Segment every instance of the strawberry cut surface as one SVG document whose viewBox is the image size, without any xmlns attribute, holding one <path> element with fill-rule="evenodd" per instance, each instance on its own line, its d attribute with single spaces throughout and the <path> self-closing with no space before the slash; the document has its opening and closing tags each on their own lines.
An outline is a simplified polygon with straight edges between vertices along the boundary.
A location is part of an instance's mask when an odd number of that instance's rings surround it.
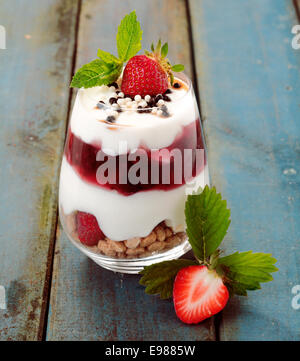
<svg viewBox="0 0 300 361">
<path fill-rule="evenodd" d="M 152 95 L 163 94 L 167 90 L 169 85 L 167 73 L 164 70 L 159 63 L 145 55 L 137 55 L 130 59 L 127 64 L 124 70 L 122 82 L 121 87 L 123 93 L 130 96 L 140 95 L 143 97 L 147 95 Z"/>
<path fill-rule="evenodd" d="M 196 324 L 220 312 L 226 306 L 229 296 L 228 288 L 224 285 L 222 280 L 214 270 L 210 270 L 205 266 L 196 265 L 184 268 L 179 271 L 175 279 L 173 291 L 173 300 L 176 314 L 181 321 L 188 324 Z"/>
<path fill-rule="evenodd" d="M 76 217 L 77 225 L 77 230 L 79 239 L 81 243 L 88 246 L 92 246 L 97 245 L 98 241 L 102 239 L 105 237 L 103 233 L 99 227 L 96 217 L 91 214 L 83 212 L 78 212 Z"/>
</svg>

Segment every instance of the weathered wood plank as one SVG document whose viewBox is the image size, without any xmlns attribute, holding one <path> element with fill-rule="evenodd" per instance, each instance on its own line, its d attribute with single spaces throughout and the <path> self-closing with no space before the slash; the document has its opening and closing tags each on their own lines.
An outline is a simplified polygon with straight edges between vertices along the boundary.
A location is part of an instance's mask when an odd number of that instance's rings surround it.
<svg viewBox="0 0 300 361">
<path fill-rule="evenodd" d="M 47 336 L 47 340 L 206 340 L 214 339 L 213 324 L 212 320 L 195 327 L 185 326 L 176 318 L 171 301 L 163 301 L 156 297 L 152 297 L 144 295 L 144 288 L 138 285 L 139 276 L 114 274 L 101 268 L 88 259 L 70 244 L 65 235 L 59 231 L 56 249 L 51 297 L 51 303 Z M 187 65 L 187 70 L 191 75 L 190 51 L 186 15 L 185 2 L 180 0 L 124 1 L 94 1 L 83 2 L 80 20 L 77 67 L 94 58 L 98 47 L 116 53 L 115 37 L 119 21 L 127 13 L 135 9 L 142 24 L 144 48 L 149 48 L 150 44 L 159 37 L 169 40 L 170 58 L 177 62 L 181 62 Z"/>
<path fill-rule="evenodd" d="M 0 23 L 5 26 L 7 35 L 6 50 L 0 50 L 0 83 L 0 107 L 1 111 L 0 132 L 0 184 L 1 188 L 0 197 L 1 208 L 0 227 L 0 284 L 5 287 L 6 293 L 7 310 L 0 310 L 0 340 L 34 340 L 41 337 L 46 308 L 48 275 L 47 270 L 55 233 L 58 171 L 66 125 L 69 91 L 68 86 L 71 70 L 75 26 L 78 1 L 68 0 L 31 0 L 29 9 L 28 1 L 1 1 Z"/>
<path fill-rule="evenodd" d="M 274 275 L 274 282 L 263 285 L 262 290 L 253 293 L 247 298 L 234 298 L 224 312 L 220 333 L 221 340 L 300 340 L 299 314 L 291 306 L 292 295 L 291 290 L 294 285 L 300 284 L 299 273 L 299 245 L 300 231 L 299 214 L 300 202 L 299 133 L 300 52 L 291 48 L 291 27 L 298 23 L 292 3 L 278 0 L 256 0 L 245 2 L 231 0 L 215 2 L 190 0 L 191 15 L 202 112 L 205 118 L 205 130 L 207 135 L 209 163 L 213 182 L 228 201 L 232 212 L 232 225 L 225 243 L 227 251 L 252 249 L 272 253 L 278 260 L 279 272 Z"/>
</svg>

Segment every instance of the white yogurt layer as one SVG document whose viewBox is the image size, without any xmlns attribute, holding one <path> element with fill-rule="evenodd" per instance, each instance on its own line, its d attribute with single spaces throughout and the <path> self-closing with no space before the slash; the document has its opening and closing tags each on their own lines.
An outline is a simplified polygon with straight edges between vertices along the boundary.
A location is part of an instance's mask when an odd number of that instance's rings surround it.
<svg viewBox="0 0 300 361">
<path fill-rule="evenodd" d="M 135 110 L 128 109 L 118 114 L 115 124 L 110 125 L 103 122 L 107 118 L 108 114 L 105 110 L 96 108 L 97 103 L 101 100 L 108 103 L 110 97 L 114 95 L 114 89 L 107 86 L 102 86 L 86 89 L 79 89 L 77 95 L 74 106 L 70 123 L 71 131 L 85 142 L 89 144 L 101 144 L 106 153 L 112 155 L 124 154 L 128 151 L 133 151 L 142 144 L 150 149 L 159 149 L 170 146 L 175 139 L 177 134 L 181 132 L 182 127 L 194 121 L 199 117 L 196 103 L 193 91 L 183 86 L 178 89 L 172 89 L 172 93 L 167 95 L 173 100 L 165 103 L 171 116 L 165 118 L 151 113 L 139 113 Z M 118 146 L 125 141 L 128 148 Z"/>
<path fill-rule="evenodd" d="M 95 216 L 102 231 L 112 240 L 120 241 L 136 237 L 144 237 L 148 235 L 156 225 L 167 219 L 167 225 L 173 228 L 174 231 L 182 231 L 185 226 L 184 210 L 186 195 L 191 193 L 195 190 L 209 183 L 208 169 L 207 165 L 202 172 L 190 183 L 168 191 L 158 190 L 139 192 L 129 196 L 124 196 L 113 190 L 109 190 L 84 182 L 76 173 L 64 157 L 62 162 L 59 191 L 60 205 L 65 213 L 69 214 L 75 211 L 80 211 L 89 213 Z"/>
</svg>

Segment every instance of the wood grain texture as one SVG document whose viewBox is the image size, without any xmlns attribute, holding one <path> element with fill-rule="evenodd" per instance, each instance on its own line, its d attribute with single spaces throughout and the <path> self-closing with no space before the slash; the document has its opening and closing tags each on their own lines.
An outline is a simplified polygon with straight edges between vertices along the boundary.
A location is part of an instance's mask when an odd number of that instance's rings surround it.
<svg viewBox="0 0 300 361">
<path fill-rule="evenodd" d="M 215 2 L 190 0 L 190 4 L 198 80 L 201 96 L 202 114 L 205 118 L 204 127 L 207 135 L 209 164 L 213 183 L 228 201 L 232 214 L 232 223 L 225 244 L 226 252 L 252 250 L 272 253 L 278 260 L 279 271 L 274 276 L 274 282 L 262 285 L 262 290 L 251 293 L 247 298 L 233 298 L 224 312 L 220 333 L 221 340 L 300 340 L 299 314 L 291 306 L 292 295 L 291 290 L 294 285 L 300 284 L 299 274 L 300 204 L 300 145 L 299 141 L 300 127 L 299 118 L 300 104 L 299 100 L 300 80 L 299 68 L 300 52 L 291 48 L 291 27 L 298 22 L 292 2 L 277 0 L 256 0 L 245 2 L 235 0 L 219 1 L 217 8 Z"/>
<path fill-rule="evenodd" d="M 196 327 L 184 326 L 176 317 L 171 301 L 161 300 L 157 297 L 145 295 L 143 287 L 138 284 L 139 276 L 115 274 L 109 271 L 102 269 L 75 249 L 66 238 L 59 228 L 56 248 L 47 337 L 48 340 L 211 340 L 215 339 L 212 319 Z M 116 54 L 116 46 L 115 37 L 120 19 L 135 8 L 143 29 L 143 46 L 149 48 L 150 44 L 159 37 L 169 41 L 170 57 L 176 63 L 181 62 L 187 66 L 187 72 L 191 74 L 190 52 L 187 25 L 185 2 L 180 0 L 125 1 L 92 0 L 83 2 L 80 20 L 78 48 L 76 68 L 96 57 L 96 52 L 99 47 Z"/>
<path fill-rule="evenodd" d="M 6 28 L 7 38 L 6 50 L 0 50 L 0 110 L 0 150 L 1 154 L 0 161 L 0 213 L 0 284 L 4 286 L 6 291 L 7 310 L 0 310 L 0 340 L 34 340 L 41 337 L 44 318 L 48 276 L 47 272 L 49 251 L 53 245 L 56 221 L 57 187 L 58 171 L 65 132 L 69 94 L 68 85 L 71 69 L 75 24 L 77 9 L 77 1 L 67 0 L 31 0 L 29 10 L 27 0 L 0 1 L 1 14 L 0 23 Z"/>
</svg>

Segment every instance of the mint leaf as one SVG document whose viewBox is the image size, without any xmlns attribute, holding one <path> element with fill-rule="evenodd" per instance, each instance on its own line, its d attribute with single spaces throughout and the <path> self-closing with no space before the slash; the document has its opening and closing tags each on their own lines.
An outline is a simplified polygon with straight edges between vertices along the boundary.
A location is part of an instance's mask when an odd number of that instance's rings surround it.
<svg viewBox="0 0 300 361">
<path fill-rule="evenodd" d="M 186 231 L 195 256 L 201 261 L 205 261 L 219 246 L 227 232 L 230 222 L 230 211 L 227 207 L 226 200 L 221 200 L 221 195 L 216 193 L 215 187 L 211 188 L 211 190 L 207 185 L 201 194 L 188 195 L 185 207 L 185 212 L 187 229 Z"/>
<path fill-rule="evenodd" d="M 145 292 L 148 294 L 160 294 L 160 298 L 165 299 L 172 297 L 173 289 L 173 284 L 176 276 L 180 269 L 188 266 L 195 265 L 199 265 L 197 261 L 182 259 L 177 259 L 179 260 L 166 261 L 148 266 L 143 269 L 140 273 L 142 277 L 139 282 L 141 285 L 146 286 Z"/>
<path fill-rule="evenodd" d="M 118 53 L 119 57 L 122 62 L 126 62 L 132 57 L 141 49 L 142 31 L 139 23 L 137 20 L 135 11 L 134 11 L 124 17 L 120 24 L 118 28 L 117 39 L 117 45 Z"/>
<path fill-rule="evenodd" d="M 106 63 L 114 63 L 121 64 L 122 62 L 117 58 L 113 55 L 107 52 L 100 49 L 98 49 L 97 55 L 100 59 Z"/>
<path fill-rule="evenodd" d="M 82 88 L 80 87 L 88 88 L 102 85 L 106 85 L 117 80 L 121 72 L 122 68 L 122 64 L 117 63 L 111 64 L 106 63 L 99 59 L 97 59 L 81 67 L 76 73 L 73 78 L 70 86 L 75 87 Z"/>
<path fill-rule="evenodd" d="M 171 68 L 172 71 L 177 72 L 182 72 L 184 69 L 184 65 L 180 64 L 175 64 L 177 65 L 173 65 Z"/>
<path fill-rule="evenodd" d="M 100 59 L 97 59 L 83 66 L 76 73 L 73 78 L 70 86 L 81 88 L 81 87 L 88 88 L 96 86 L 106 85 L 115 81 L 118 79 L 121 73 L 123 64 L 138 52 L 141 48 L 142 31 L 139 22 L 137 21 L 135 11 L 133 11 L 122 20 L 118 29 L 117 40 L 117 46 L 120 59 L 109 53 L 100 49 L 99 49 L 97 54 Z"/>
<path fill-rule="evenodd" d="M 261 288 L 260 283 L 268 282 L 274 279 L 273 278 L 270 273 L 274 272 L 278 270 L 274 265 L 277 260 L 270 255 L 272 254 L 258 253 L 253 253 L 251 251 L 241 253 L 237 252 L 231 255 L 223 257 L 218 259 L 217 271 L 221 271 L 225 277 L 225 282 L 231 293 L 246 296 L 247 294 L 247 290 L 255 290 Z"/>
</svg>

